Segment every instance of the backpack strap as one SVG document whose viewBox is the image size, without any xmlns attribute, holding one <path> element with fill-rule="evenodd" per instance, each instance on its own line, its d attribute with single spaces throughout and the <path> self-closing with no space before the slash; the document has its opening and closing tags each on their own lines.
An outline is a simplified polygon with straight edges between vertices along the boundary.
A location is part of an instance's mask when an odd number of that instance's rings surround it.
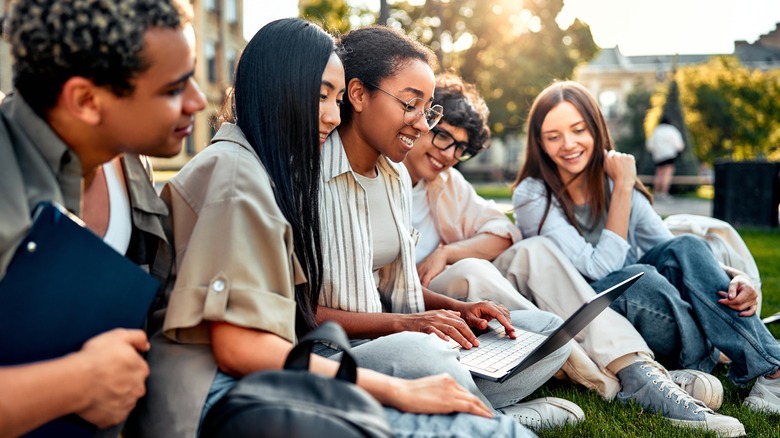
<svg viewBox="0 0 780 438">
<path fill-rule="evenodd" d="M 324 323 L 303 337 L 300 341 L 290 352 L 285 362 L 284 368 L 291 370 L 309 370 L 309 365 L 310 357 L 314 344 L 318 342 L 325 343 L 342 350 L 341 363 L 335 378 L 352 383 L 356 383 L 357 377 L 357 364 L 350 352 L 350 344 L 347 336 L 342 327 L 333 321 L 329 321 Z"/>
</svg>

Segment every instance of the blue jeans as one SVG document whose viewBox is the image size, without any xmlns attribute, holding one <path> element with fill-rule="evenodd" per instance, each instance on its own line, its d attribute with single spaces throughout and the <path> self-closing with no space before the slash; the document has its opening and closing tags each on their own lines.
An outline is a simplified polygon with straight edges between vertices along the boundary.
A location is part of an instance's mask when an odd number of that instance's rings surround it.
<svg viewBox="0 0 780 438">
<path fill-rule="evenodd" d="M 447 372 L 462 386 L 479 397 L 490 407 L 490 402 L 481 394 L 470 374 L 459 362 L 459 352 L 433 335 L 411 332 L 401 332 L 352 347 L 352 353 L 359 366 L 402 378 L 412 379 Z M 389 407 L 384 407 L 395 437 L 522 437 L 535 437 L 533 433 L 510 417 L 498 414 L 492 419 L 466 414 L 432 415 L 405 413 Z M 568 356 L 569 349 L 568 344 L 509 381 L 515 383 L 508 386 L 496 397 L 496 401 L 509 401 L 526 396 L 543 384 L 561 366 Z M 209 409 L 234 386 L 237 380 L 218 371 L 211 388 L 201 416 L 201 422 Z M 533 317 L 525 318 L 520 314 L 516 322 L 513 313 L 513 322 L 521 327 L 530 324 L 539 324 L 540 320 Z M 560 322 L 559 318 L 545 312 L 536 312 L 544 315 L 542 321 L 554 329 Z M 547 331 L 547 326 L 541 326 Z"/>
<path fill-rule="evenodd" d="M 693 235 L 681 235 L 656 246 L 639 260 L 637 264 L 625 267 L 591 284 L 595 291 L 600 291 L 641 271 L 646 274 L 612 304 L 612 308 L 626 317 L 637 329 L 650 347 L 661 359 L 669 358 L 674 366 L 711 372 L 717 363 L 720 350 L 732 360 L 728 376 L 736 385 L 745 385 L 758 376 L 774 373 L 780 366 L 780 344 L 766 328 L 757 315 L 741 317 L 738 312 L 718 303 L 717 291 L 727 291 L 730 280 L 719 264 L 705 241 Z"/>
</svg>

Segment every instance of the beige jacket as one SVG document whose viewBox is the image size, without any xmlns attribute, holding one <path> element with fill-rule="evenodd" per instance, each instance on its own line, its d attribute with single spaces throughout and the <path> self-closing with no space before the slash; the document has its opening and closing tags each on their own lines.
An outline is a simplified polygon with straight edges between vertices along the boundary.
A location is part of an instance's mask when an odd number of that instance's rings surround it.
<svg viewBox="0 0 780 438">
<path fill-rule="evenodd" d="M 306 280 L 294 253 L 291 227 L 276 204 L 270 180 L 258 157 L 238 127 L 228 124 L 222 126 L 209 147 L 195 157 L 165 186 L 162 196 L 170 208 L 175 256 L 175 276 L 164 314 L 163 331 L 153 336 L 149 360 L 151 374 L 147 384 L 148 395 L 138 407 L 138 425 L 145 437 L 195 437 L 202 409 L 217 369 L 209 343 L 208 321 L 220 321 L 273 333 L 291 342 L 295 342 L 294 323 L 296 306 L 293 286 Z"/>
</svg>

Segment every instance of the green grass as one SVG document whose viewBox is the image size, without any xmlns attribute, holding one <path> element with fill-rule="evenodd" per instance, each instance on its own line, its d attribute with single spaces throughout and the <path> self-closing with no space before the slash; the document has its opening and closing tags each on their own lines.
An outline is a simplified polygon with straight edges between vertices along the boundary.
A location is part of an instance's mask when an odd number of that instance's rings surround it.
<svg viewBox="0 0 780 438">
<path fill-rule="evenodd" d="M 512 194 L 509 183 L 485 183 L 474 185 L 476 192 L 482 197 L 488 199 L 508 199 L 512 197 Z"/>
<path fill-rule="evenodd" d="M 538 431 L 539 437 L 666 437 L 673 438 L 714 436 L 714 434 L 672 426 L 669 422 L 657 415 L 651 415 L 636 405 L 625 405 L 615 401 L 607 402 L 600 398 L 597 393 L 567 382 L 552 380 L 527 398 L 530 399 L 546 396 L 561 397 L 577 403 L 585 412 L 585 420 L 578 425 L 557 429 Z M 780 230 L 738 229 L 753 254 L 761 274 L 763 298 L 762 318 L 780 311 Z M 713 372 L 724 384 L 724 403 L 719 412 L 737 418 L 744 424 L 748 436 L 757 437 L 780 437 L 780 415 L 758 414 L 742 406 L 742 400 L 749 394 L 749 388 L 736 388 L 726 377 L 726 367 L 720 366 Z M 780 322 L 770 326 L 770 330 L 776 338 L 780 338 Z"/>
</svg>

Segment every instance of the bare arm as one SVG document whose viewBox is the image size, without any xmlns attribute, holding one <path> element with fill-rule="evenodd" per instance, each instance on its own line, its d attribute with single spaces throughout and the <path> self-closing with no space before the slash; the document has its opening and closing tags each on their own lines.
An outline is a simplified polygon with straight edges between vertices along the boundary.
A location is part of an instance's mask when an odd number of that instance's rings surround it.
<svg viewBox="0 0 780 438">
<path fill-rule="evenodd" d="M 490 418 L 493 414 L 478 398 L 461 387 L 450 376 L 441 375 L 409 380 L 389 376 L 359 367 L 357 384 L 368 392 L 381 403 L 407 412 L 435 414 L 440 413 L 465 412 Z M 224 323 L 211 323 L 211 337 L 212 347 L 218 366 L 226 373 L 239 377 L 256 371 L 282 368 L 284 359 L 292 348 L 291 343 L 271 333 L 248 329 Z M 339 365 L 335 361 L 315 355 L 311 355 L 310 370 L 321 375 L 334 376 Z"/>
<path fill-rule="evenodd" d="M 145 392 L 144 382 L 149 372 L 147 365 L 137 351 L 148 351 L 149 345 L 143 331 L 118 329 L 99 335 L 87 342 L 80 351 L 58 359 L 26 365 L 0 368 L 0 436 L 16 436 L 36 428 L 47 422 L 67 414 L 76 413 L 86 420 L 100 427 L 112 426 L 124 420 L 137 401 Z"/>
<path fill-rule="evenodd" d="M 420 277 L 422 285 L 427 287 L 431 280 L 439 274 L 449 265 L 466 258 L 477 258 L 491 261 L 504 251 L 511 246 L 512 242 L 511 238 L 503 237 L 488 233 L 480 233 L 468 239 L 446 245 L 442 245 L 417 265 L 418 273 Z"/>
</svg>

